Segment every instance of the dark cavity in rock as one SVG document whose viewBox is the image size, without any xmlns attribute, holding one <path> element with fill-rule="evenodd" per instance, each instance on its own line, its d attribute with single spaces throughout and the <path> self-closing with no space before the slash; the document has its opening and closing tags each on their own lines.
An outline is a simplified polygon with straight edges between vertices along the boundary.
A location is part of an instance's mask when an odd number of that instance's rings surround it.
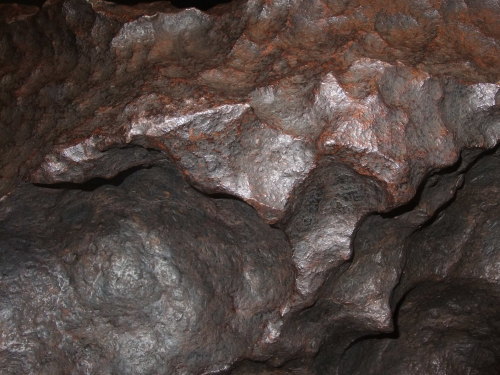
<svg viewBox="0 0 500 375">
<path fill-rule="evenodd" d="M 226 4 L 235 0 L 170 0 L 170 4 L 179 9 L 196 8 L 203 11 L 207 11 L 216 6 L 222 4 Z M 118 4 L 127 5 L 135 5 L 143 3 L 148 3 L 159 2 L 159 0 L 112 0 L 111 2 Z"/>
</svg>

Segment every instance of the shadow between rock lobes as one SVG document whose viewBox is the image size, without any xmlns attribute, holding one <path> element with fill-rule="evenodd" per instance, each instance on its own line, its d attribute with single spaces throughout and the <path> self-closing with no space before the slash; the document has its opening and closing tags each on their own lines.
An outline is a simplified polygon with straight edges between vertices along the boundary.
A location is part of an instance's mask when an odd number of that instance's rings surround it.
<svg viewBox="0 0 500 375">
<path fill-rule="evenodd" d="M 267 333 L 266 328 L 279 319 L 280 312 L 293 291 L 294 272 L 290 249 L 283 232 L 272 228 L 262 221 L 250 206 L 237 200 L 208 198 L 190 187 L 168 160 L 151 167 L 128 170 L 98 186 L 62 189 L 24 185 L 0 202 L 0 307 L 3 327 L 8 327 L 9 340 L 1 343 L 0 366 L 2 374 L 61 374 L 78 373 L 131 375 L 162 374 L 171 375 L 217 373 L 229 367 L 240 358 L 253 358 L 252 348 L 260 346 Z M 43 332 L 43 336 L 34 335 L 30 332 Z"/>
<path fill-rule="evenodd" d="M 218 5 L 222 4 L 226 4 L 232 1 L 230 0 L 174 0 L 170 2 L 174 6 L 181 9 L 193 7 L 203 11 L 206 11 Z"/>
<path fill-rule="evenodd" d="M 93 191 L 100 187 L 108 185 L 119 186 L 125 179 L 141 169 L 149 169 L 153 166 L 144 166 L 140 165 L 140 166 L 133 167 L 118 173 L 114 177 L 108 178 L 97 177 L 93 178 L 81 183 L 65 182 L 50 184 L 45 184 L 35 183 L 34 186 L 52 189 L 75 190 L 89 191 Z"/>
<path fill-rule="evenodd" d="M 3 0 L 0 2 L 0 6 L 2 4 L 16 4 L 25 5 L 36 6 L 40 7 L 47 1 L 45 0 Z"/>
<path fill-rule="evenodd" d="M 194 7 L 202 11 L 206 11 L 216 6 L 221 4 L 225 4 L 231 2 L 231 0 L 173 0 L 169 2 L 175 7 L 181 9 L 185 9 Z M 159 2 L 156 0 L 114 0 L 113 2 L 117 4 L 130 5 L 134 5 L 142 3 L 146 3 Z"/>
</svg>

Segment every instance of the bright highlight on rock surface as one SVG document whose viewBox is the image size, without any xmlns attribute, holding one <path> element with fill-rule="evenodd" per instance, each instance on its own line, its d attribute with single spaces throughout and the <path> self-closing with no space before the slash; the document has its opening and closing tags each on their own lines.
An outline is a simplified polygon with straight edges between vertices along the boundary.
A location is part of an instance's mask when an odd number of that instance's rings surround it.
<svg viewBox="0 0 500 375">
<path fill-rule="evenodd" d="M 8 374 L 488 374 L 496 374 L 500 364 L 500 333 L 495 322 L 500 319 L 499 197 L 500 81 L 500 7 L 496 1 L 414 1 L 316 0 L 146 1 L 51 0 L 0 4 L 0 367 Z"/>
</svg>

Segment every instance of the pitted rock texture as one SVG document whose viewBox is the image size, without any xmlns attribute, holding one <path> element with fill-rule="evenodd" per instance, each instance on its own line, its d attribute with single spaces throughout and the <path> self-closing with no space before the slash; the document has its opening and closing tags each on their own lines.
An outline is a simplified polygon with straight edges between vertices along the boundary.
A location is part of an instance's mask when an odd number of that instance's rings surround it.
<svg viewBox="0 0 500 375">
<path fill-rule="evenodd" d="M 500 138 L 499 5 L 497 1 L 400 1 L 393 3 L 363 0 L 261 0 L 148 2 L 84 0 L 46 0 L 41 7 L 0 3 L 0 238 L 2 262 L 2 317 L 0 366 L 10 373 L 139 374 L 298 374 L 388 373 L 394 358 L 409 358 L 393 373 L 455 374 L 474 352 L 491 362 L 473 339 L 454 365 L 453 340 L 447 341 L 435 367 L 415 367 L 428 350 L 414 325 L 426 325 L 429 317 L 421 315 L 418 300 L 428 298 L 423 283 L 448 294 L 452 305 L 469 291 L 496 301 L 500 268 L 498 264 L 498 143 Z M 470 326 L 499 312 L 495 307 L 469 318 L 470 305 L 450 306 L 438 299 L 436 310 L 460 316 L 454 329 L 475 332 Z M 497 335 L 497 329 L 484 322 L 488 338 Z M 469 368 L 481 372 L 479 359 Z M 491 353 L 500 355 L 492 337 Z M 367 363 L 355 359 L 367 355 Z"/>
<path fill-rule="evenodd" d="M 250 207 L 239 201 L 207 198 L 190 188 L 172 167 L 164 166 L 134 172 L 118 186 L 103 185 L 91 191 L 55 189 L 28 186 L 17 191 L 4 201 L 0 212 L 1 230 L 2 300 L 2 368 L 9 373 L 57 374 L 80 373 L 137 374 L 141 373 L 190 374 L 224 369 L 239 357 L 254 358 L 254 348 L 259 342 L 268 340 L 268 330 L 280 317 L 280 312 L 293 290 L 294 273 L 290 248 L 283 233 L 264 224 Z M 22 209 L 23 216 L 16 215 Z"/>
</svg>

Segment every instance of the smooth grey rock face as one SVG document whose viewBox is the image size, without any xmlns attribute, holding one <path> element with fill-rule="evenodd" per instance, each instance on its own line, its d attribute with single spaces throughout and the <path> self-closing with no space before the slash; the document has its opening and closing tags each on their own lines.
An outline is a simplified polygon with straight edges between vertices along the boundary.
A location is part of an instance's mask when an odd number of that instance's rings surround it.
<svg viewBox="0 0 500 375">
<path fill-rule="evenodd" d="M 400 1 L 393 3 L 363 0 L 262 0 L 145 2 L 86 0 L 47 0 L 42 7 L 0 3 L 0 367 L 6 374 L 420 374 L 490 374 L 498 363 L 498 283 L 500 279 L 498 223 L 500 112 L 498 4 L 494 1 Z"/>
</svg>

